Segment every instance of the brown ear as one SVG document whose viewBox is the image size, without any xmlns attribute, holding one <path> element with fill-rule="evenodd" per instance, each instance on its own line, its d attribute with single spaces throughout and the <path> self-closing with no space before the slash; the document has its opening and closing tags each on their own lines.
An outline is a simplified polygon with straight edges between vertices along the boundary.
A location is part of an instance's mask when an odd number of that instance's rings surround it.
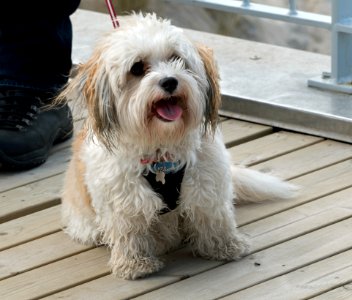
<svg viewBox="0 0 352 300">
<path fill-rule="evenodd" d="M 115 99 L 109 83 L 108 73 L 104 68 L 104 64 L 101 60 L 100 51 L 96 50 L 95 52 L 87 62 L 79 66 L 76 75 L 67 86 L 63 92 L 63 96 L 76 95 L 73 97 L 80 99 L 82 103 L 88 110 L 88 126 L 90 126 L 96 135 L 107 148 L 110 148 L 109 137 L 112 131 L 116 133 L 119 126 L 115 105 Z"/>
<path fill-rule="evenodd" d="M 210 125 L 213 132 L 215 131 L 218 121 L 218 111 L 220 107 L 221 103 L 221 98 L 219 82 L 220 79 L 216 62 L 215 61 L 212 49 L 209 48 L 203 45 L 198 45 L 197 48 L 200 56 L 203 61 L 206 73 L 209 86 L 206 106 L 205 117 L 205 127 L 207 128 L 208 125 Z"/>
</svg>

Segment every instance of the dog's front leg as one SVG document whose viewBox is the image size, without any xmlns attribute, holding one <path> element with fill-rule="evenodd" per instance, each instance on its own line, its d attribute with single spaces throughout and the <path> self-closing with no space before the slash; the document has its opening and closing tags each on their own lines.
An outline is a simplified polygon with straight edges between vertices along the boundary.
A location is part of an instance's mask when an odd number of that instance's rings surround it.
<svg viewBox="0 0 352 300">
<path fill-rule="evenodd" d="M 187 218 L 187 225 L 188 237 L 193 253 L 207 259 L 222 260 L 230 261 L 239 259 L 248 252 L 248 245 L 246 239 L 237 231 L 235 222 L 231 220 L 229 215 L 220 213 L 218 216 L 220 218 L 214 218 L 214 211 L 207 211 L 201 208 L 197 208 L 192 218 Z"/>
<path fill-rule="evenodd" d="M 156 257 L 156 242 L 152 232 L 152 228 L 157 220 L 157 212 L 163 205 L 161 200 L 150 189 L 145 183 L 141 182 L 136 185 L 131 185 L 127 183 L 119 190 L 123 191 L 114 199 L 110 199 L 111 207 L 103 212 L 100 220 L 101 228 L 104 233 L 103 237 L 103 241 L 111 247 L 111 258 L 109 263 L 114 275 L 127 279 L 134 279 L 143 277 L 158 271 L 163 267 L 163 263 Z"/>
<path fill-rule="evenodd" d="M 165 265 L 155 255 L 155 241 L 147 230 L 140 228 L 141 230 L 137 231 L 131 227 L 130 231 L 122 235 L 116 240 L 111 249 L 111 255 L 110 264 L 113 274 L 124 279 L 134 279 L 141 278 L 158 271 Z"/>
<path fill-rule="evenodd" d="M 232 188 L 229 181 L 219 175 L 222 174 L 213 174 L 195 169 L 190 170 L 185 181 L 184 179 L 181 207 L 184 218 L 186 237 L 190 243 L 192 250 L 195 254 L 208 259 L 223 260 L 237 260 L 248 251 L 248 246 L 245 238 L 237 231 L 234 210 L 235 209 L 232 199 Z"/>
</svg>

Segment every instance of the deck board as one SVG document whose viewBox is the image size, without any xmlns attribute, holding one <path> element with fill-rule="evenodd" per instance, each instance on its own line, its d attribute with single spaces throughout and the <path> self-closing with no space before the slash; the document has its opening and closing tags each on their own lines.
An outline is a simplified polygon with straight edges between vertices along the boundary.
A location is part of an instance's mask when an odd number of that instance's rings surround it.
<svg viewBox="0 0 352 300">
<path fill-rule="evenodd" d="M 347 218 L 352 217 L 352 203 L 351 199 L 352 191 L 352 187 L 318 199 L 271 216 L 241 227 L 242 232 L 255 239 L 255 249 L 261 249 L 279 243 L 324 227 L 330 224 L 338 222 Z"/>
<path fill-rule="evenodd" d="M 323 138 L 306 135 L 284 131 L 280 131 L 260 138 L 255 139 L 249 142 L 243 143 L 234 147 L 229 148 L 229 151 L 235 164 L 250 166 L 254 165 L 297 150 L 314 144 L 323 141 Z"/>
<path fill-rule="evenodd" d="M 224 138 L 224 144 L 228 147 L 248 141 L 265 135 L 271 133 L 273 129 L 271 127 L 242 121 L 233 119 L 228 119 L 222 122 L 221 122 L 219 126 L 223 134 Z"/>
<path fill-rule="evenodd" d="M 352 283 L 348 283 L 325 293 L 321 293 L 321 294 L 315 297 L 314 297 L 310 299 L 319 300 L 348 300 L 352 299 Z"/>
<path fill-rule="evenodd" d="M 62 186 L 63 178 L 63 172 L 62 174 L 47 178 L 16 188 L 14 188 L 8 191 L 0 193 L 0 222 L 7 221 L 39 210 L 44 208 L 58 204 Z"/>
<path fill-rule="evenodd" d="M 337 285 L 342 285 L 352 280 L 352 250 L 350 250 L 326 259 L 284 275 L 254 286 L 232 295 L 222 298 L 228 300 L 251 300 L 255 299 L 286 300 L 305 299 L 313 296 L 325 289 L 327 291 Z M 336 300 L 336 298 L 329 298 L 332 300 Z"/>
<path fill-rule="evenodd" d="M 270 127 L 232 119 L 223 119 L 220 126 L 234 163 L 246 165 L 254 169 L 277 174 L 302 188 L 300 196 L 291 201 L 244 205 L 237 206 L 237 220 L 241 231 L 247 235 L 252 245 L 250 254 L 240 261 L 228 263 L 216 261 L 209 261 L 194 257 L 187 246 L 165 256 L 166 266 L 162 271 L 145 279 L 134 281 L 121 280 L 110 275 L 107 265 L 109 254 L 105 247 L 92 249 L 88 246 L 80 245 L 72 241 L 61 231 L 59 198 L 65 169 L 70 158 L 70 141 L 55 148 L 48 162 L 41 167 L 27 172 L 0 174 L 0 299 L 7 299 L 64 299 L 129 299 L 135 297 L 142 299 L 212 299 L 223 297 L 230 299 L 273 299 L 280 299 L 290 290 L 291 300 L 317 296 L 317 299 L 348 299 L 352 296 L 350 286 L 352 281 L 350 268 L 352 241 L 350 237 L 352 226 L 352 145 L 282 130 L 277 132 Z M 77 117 L 77 128 L 82 125 L 82 120 Z"/>
<path fill-rule="evenodd" d="M 300 176 L 342 161 L 352 158 L 352 148 L 347 144 L 328 140 L 303 148 L 285 155 L 280 156 L 265 162 L 253 166 L 253 169 L 277 175 L 285 179 L 289 179 Z"/>
<path fill-rule="evenodd" d="M 2 251 L 0 259 L 0 280 L 10 277 L 14 274 L 19 274 L 31 269 L 36 268 L 39 266 L 45 265 L 57 260 L 67 257 L 86 250 L 92 247 L 85 246 L 66 238 L 66 237 L 62 231 L 46 236 L 6 250 Z"/>
<path fill-rule="evenodd" d="M 60 220 L 61 219 L 60 212 L 61 206 L 57 205 L 28 215 L 23 217 L 19 218 L 0 224 L 0 251 L 37 238 L 59 231 L 61 227 Z"/>
<path fill-rule="evenodd" d="M 7 279 L 0 281 L 1 299 L 25 299 L 38 298 L 72 286 L 74 282 L 82 282 L 94 279 L 103 272 L 108 273 L 107 263 L 108 259 L 106 248 L 98 248 L 91 251 L 84 252 L 80 254 L 60 260 L 54 263 L 40 267 Z"/>
</svg>

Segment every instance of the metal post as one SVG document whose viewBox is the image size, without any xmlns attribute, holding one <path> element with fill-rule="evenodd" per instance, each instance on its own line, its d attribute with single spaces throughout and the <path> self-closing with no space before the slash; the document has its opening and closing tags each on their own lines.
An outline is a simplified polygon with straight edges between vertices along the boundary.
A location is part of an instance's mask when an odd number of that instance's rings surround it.
<svg viewBox="0 0 352 300">
<path fill-rule="evenodd" d="M 332 13 L 331 36 L 331 73 L 324 73 L 322 77 L 309 80 L 307 85 L 325 89 L 352 94 L 352 0 L 332 0 Z"/>
<path fill-rule="evenodd" d="M 297 13 L 296 0 L 289 0 L 289 15 L 297 15 Z"/>
<path fill-rule="evenodd" d="M 242 3 L 242 7 L 249 7 L 250 5 L 250 0 L 243 0 Z"/>
<path fill-rule="evenodd" d="M 333 0 L 332 5 L 332 47 L 331 51 L 332 59 L 332 78 L 335 79 L 337 84 L 343 84 L 352 82 L 352 33 L 347 31 L 347 26 L 352 26 L 352 0 Z"/>
</svg>

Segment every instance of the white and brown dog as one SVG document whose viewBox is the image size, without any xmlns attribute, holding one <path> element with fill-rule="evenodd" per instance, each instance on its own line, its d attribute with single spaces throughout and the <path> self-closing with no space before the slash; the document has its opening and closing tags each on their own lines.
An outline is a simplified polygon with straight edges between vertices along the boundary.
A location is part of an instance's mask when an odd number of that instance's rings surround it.
<svg viewBox="0 0 352 300">
<path fill-rule="evenodd" d="M 197 46 L 188 40 L 181 30 L 171 25 L 169 21 L 159 19 L 153 14 L 135 14 L 103 40 L 87 63 L 81 66 L 76 77 L 74 77 L 58 99 L 77 97 L 87 107 L 88 115 L 86 125 L 76 138 L 73 147 L 73 155 L 66 177 L 62 202 L 62 211 L 66 232 L 74 239 L 86 244 L 107 244 L 111 249 L 110 265 L 113 273 L 123 278 L 134 279 L 158 271 L 163 267 L 163 263 L 158 256 L 177 247 L 183 242 L 187 241 L 195 254 L 208 259 L 223 260 L 236 260 L 247 252 L 247 244 L 236 228 L 233 200 L 258 201 L 267 199 L 290 198 L 294 193 L 294 187 L 273 177 L 249 170 L 231 167 L 231 161 L 217 126 L 220 98 L 218 73 L 211 51 L 203 46 Z"/>
</svg>

